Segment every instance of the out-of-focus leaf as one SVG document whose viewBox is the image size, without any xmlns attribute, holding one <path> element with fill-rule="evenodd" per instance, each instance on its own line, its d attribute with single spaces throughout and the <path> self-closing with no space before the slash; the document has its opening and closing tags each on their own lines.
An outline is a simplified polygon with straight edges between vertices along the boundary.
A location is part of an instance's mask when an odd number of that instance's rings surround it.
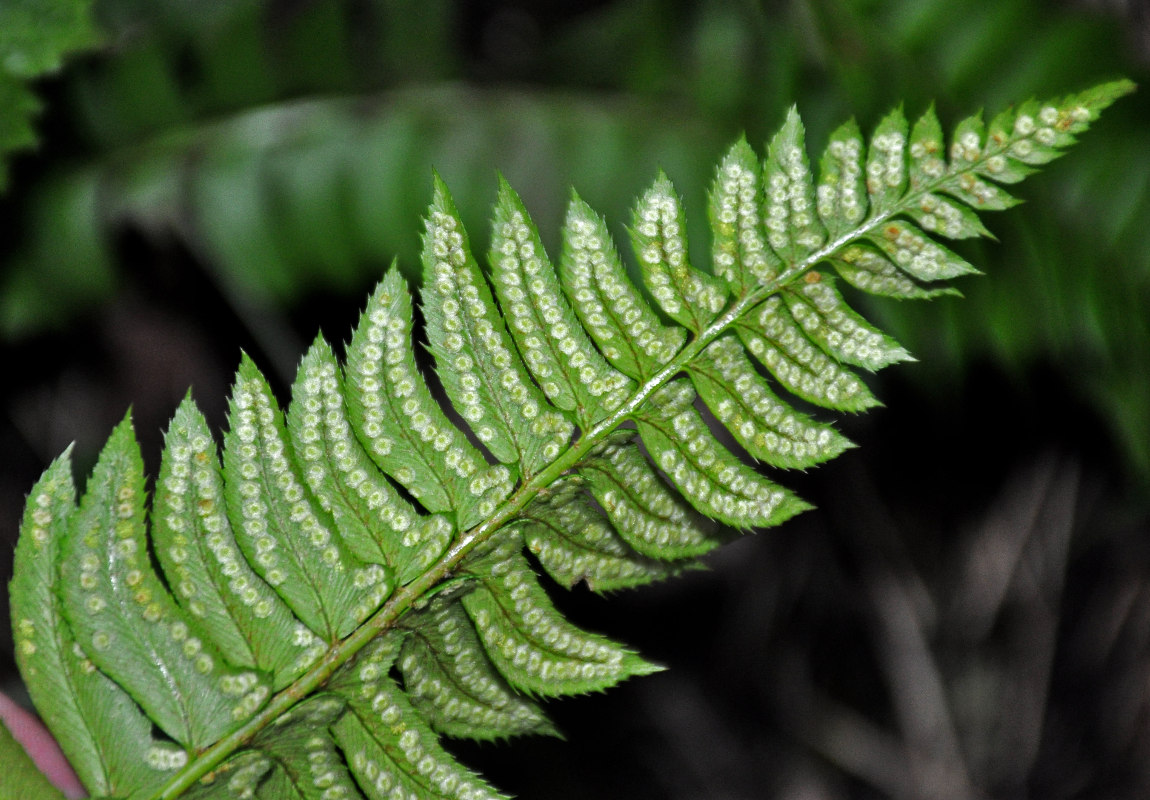
<svg viewBox="0 0 1150 800">
<path fill-rule="evenodd" d="M 37 195 L 24 211 L 24 247 L 13 254 L 0 277 L 0 333 L 6 337 L 25 331 L 45 329 L 61 325 L 78 311 L 92 308 L 109 296 L 116 280 L 114 260 L 107 240 L 98 201 L 98 183 L 91 171 L 84 170 L 60 176 L 53 184 L 54 192 Z"/>
<path fill-rule="evenodd" d="M 32 92 L 25 86 L 25 82 L 58 70 L 66 54 L 95 46 L 101 40 L 90 14 L 91 0 L 5 0 L 0 6 L 0 108 L 4 109 L 0 117 L 0 192 L 7 186 L 7 153 L 34 145 L 36 140 L 32 120 L 41 106 Z"/>
<path fill-rule="evenodd" d="M 0 6 L 0 69 L 11 75 L 23 78 L 33 78 L 59 69 L 63 56 L 70 52 L 94 46 L 100 38 L 90 14 L 91 0 L 8 0 Z"/>
<path fill-rule="evenodd" d="M 413 276 L 418 256 L 417 223 L 426 201 L 431 164 L 454 185 L 461 214 L 483 218 L 493 164 L 523 188 L 524 201 L 540 209 L 544 230 L 556 233 L 567 188 L 584 174 L 617 173 L 595 197 L 600 207 L 621 219 L 638 183 L 628 184 L 625 177 L 653 171 L 659 163 L 690 161 L 692 153 L 718 150 L 719 133 L 690 115 L 669 123 L 660 120 L 658 106 L 619 102 L 613 114 L 605 114 L 592 99 L 552 94 L 437 87 L 365 98 L 300 101 L 269 106 L 201 126 L 183 127 L 99 162 L 43 181 L 23 230 L 24 242 L 11 259 L 0 314 L 7 337 L 24 336 L 54 325 L 106 294 L 111 285 L 112 233 L 122 225 L 179 237 L 212 268 L 228 294 L 253 307 L 289 304 L 316 288 L 349 290 L 364 283 L 394 257 Z M 700 195 L 707 174 L 694 163 L 680 184 Z M 591 141 L 614 141 L 615 147 L 595 150 L 581 137 L 584 128 L 594 131 Z M 659 129 L 660 137 L 648 142 L 634 132 Z"/>
</svg>

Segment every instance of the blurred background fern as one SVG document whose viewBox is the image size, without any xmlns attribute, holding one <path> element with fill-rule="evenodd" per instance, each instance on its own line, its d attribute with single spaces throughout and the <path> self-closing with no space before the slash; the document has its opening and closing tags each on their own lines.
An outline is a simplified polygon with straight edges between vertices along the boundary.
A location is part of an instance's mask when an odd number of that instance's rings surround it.
<svg viewBox="0 0 1150 800">
<path fill-rule="evenodd" d="M 9 554 L 25 493 L 48 461 L 73 440 L 82 471 L 130 402 L 151 474 L 156 473 L 162 429 L 189 384 L 214 425 L 222 427 L 226 393 L 242 346 L 285 388 L 318 324 L 332 341 L 345 339 L 362 299 L 393 257 L 413 276 L 432 167 L 444 175 L 481 252 L 498 169 L 524 197 L 552 249 L 571 185 L 622 234 L 632 201 L 662 166 L 686 198 L 696 261 L 708 255 L 705 196 L 717 158 L 741 132 L 761 144 L 797 101 L 817 152 L 834 124 L 854 113 L 865 131 L 899 101 L 915 116 L 933 100 L 944 120 L 1125 75 L 1146 86 L 1150 75 L 1150 24 L 1142 3 L 1018 0 L 630 0 L 552 3 L 373 0 L 20 0 L 0 6 L 0 144 L 7 182 L 0 204 L 0 340 L 6 377 L 0 389 L 0 535 Z M 926 304 L 860 303 L 922 361 L 874 379 L 886 409 L 843 424 L 862 447 L 799 481 L 821 510 L 716 554 L 710 571 L 603 603 L 583 592 L 557 599 L 578 619 L 636 645 L 672 670 L 599 697 L 554 705 L 570 741 L 459 748 L 496 783 L 526 797 L 795 798 L 1121 797 L 1150 795 L 1150 244 L 1150 104 L 1137 95 L 1113 108 L 1074 154 L 1027 182 L 1025 207 L 986 220 L 1000 242 L 961 248 L 989 277 L 963 282 L 966 299 L 944 298 Z M 0 638 L 0 676 L 17 693 L 7 629 Z"/>
</svg>

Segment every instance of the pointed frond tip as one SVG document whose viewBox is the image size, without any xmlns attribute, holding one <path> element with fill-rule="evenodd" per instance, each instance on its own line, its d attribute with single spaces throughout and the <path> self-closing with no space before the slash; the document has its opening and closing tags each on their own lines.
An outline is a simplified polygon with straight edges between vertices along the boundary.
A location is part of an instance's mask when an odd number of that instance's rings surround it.
<svg viewBox="0 0 1150 800">
<path fill-rule="evenodd" d="M 149 512 L 141 455 L 128 417 L 113 432 L 78 500 L 68 450 L 50 466 L 28 496 L 10 590 L 16 658 L 32 699 L 90 793 L 110 798 L 500 798 L 500 794 L 441 747 L 442 736 L 490 740 L 557 732 L 537 699 L 593 691 L 661 669 L 619 643 L 573 625 L 552 602 L 546 583 L 608 592 L 675 576 L 739 532 L 772 527 L 811 507 L 786 488 L 789 470 L 811 468 L 854 446 L 834 428 L 833 414 L 860 412 L 878 404 L 865 375 L 913 356 L 850 306 L 838 279 L 867 293 L 905 300 L 957 293 L 949 281 L 978 271 L 940 240 L 989 236 L 980 215 L 1018 202 L 1004 190 L 1062 153 L 1113 101 L 1135 89 L 1118 80 L 1050 102 L 1026 101 L 991 118 L 967 117 L 947 137 L 933 107 L 911 121 L 900 107 L 883 117 L 868 140 L 853 120 L 836 129 L 818 160 L 807 154 L 803 122 L 794 106 L 761 156 L 742 138 L 721 159 L 708 198 L 712 263 L 690 259 L 685 205 L 663 172 L 635 202 L 629 235 L 634 261 L 628 266 L 602 217 L 573 192 L 554 261 L 518 193 L 500 176 L 489 253 L 478 258 L 446 185 L 436 174 L 423 234 L 423 281 L 417 295 L 394 264 L 371 294 L 341 358 L 318 336 L 300 362 L 288 402 L 282 405 L 255 363 L 243 355 L 228 404 L 228 429 L 218 442 L 189 394 L 170 423 Z M 415 357 L 418 341 L 426 341 L 432 364 Z"/>
</svg>

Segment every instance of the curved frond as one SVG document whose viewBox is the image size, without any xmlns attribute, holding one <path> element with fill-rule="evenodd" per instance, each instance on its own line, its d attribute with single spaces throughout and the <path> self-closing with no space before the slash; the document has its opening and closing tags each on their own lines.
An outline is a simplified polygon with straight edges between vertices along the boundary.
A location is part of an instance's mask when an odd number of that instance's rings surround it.
<svg viewBox="0 0 1150 800">
<path fill-rule="evenodd" d="M 1002 188 L 1054 157 L 1131 84 L 1118 82 L 1050 103 L 1025 103 L 985 124 L 976 116 L 961 122 L 947 143 L 932 109 L 911 125 L 900 108 L 885 117 L 867 142 L 852 121 L 832 134 L 816 177 L 795 108 L 760 159 L 743 140 L 719 164 L 710 198 L 713 270 L 689 262 L 683 201 L 662 173 L 637 202 L 630 234 L 641 282 L 632 281 L 603 220 L 576 195 L 570 202 L 556 271 L 519 196 L 501 180 L 488 269 L 477 260 L 447 188 L 438 178 L 425 224 L 421 308 L 431 365 L 417 361 L 413 294 L 396 266 L 385 273 L 355 327 L 343 359 L 320 337 L 301 360 L 286 417 L 257 366 L 245 356 L 236 375 L 221 452 L 189 396 L 168 429 L 148 530 L 143 465 L 129 418 L 114 430 L 77 505 L 67 453 L 51 466 L 29 496 L 11 591 L 17 656 L 32 697 L 91 792 L 115 798 L 501 798 L 442 747 L 440 736 L 490 740 L 530 733 L 556 734 L 535 698 L 597 691 L 660 668 L 605 636 L 583 630 L 558 610 L 537 567 L 558 585 L 604 592 L 669 578 L 738 532 L 775 526 L 810 506 L 787 489 L 786 470 L 817 466 L 852 446 L 822 414 L 863 410 L 878 403 L 862 375 L 912 356 L 849 306 L 835 276 L 862 291 L 903 299 L 934 297 L 975 269 L 937 239 L 987 235 L 978 214 L 1014 203 Z"/>
</svg>

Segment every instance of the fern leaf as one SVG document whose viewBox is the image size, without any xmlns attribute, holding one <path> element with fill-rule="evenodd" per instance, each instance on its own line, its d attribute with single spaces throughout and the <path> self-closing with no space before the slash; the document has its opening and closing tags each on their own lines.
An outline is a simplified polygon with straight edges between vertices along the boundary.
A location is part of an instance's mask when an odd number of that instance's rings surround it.
<svg viewBox="0 0 1150 800">
<path fill-rule="evenodd" d="M 292 391 L 293 401 L 287 417 L 294 451 L 303 464 L 305 478 L 312 493 L 324 510 L 331 514 L 342 537 L 359 558 L 367 562 L 390 565 L 402 583 L 425 570 L 447 547 L 454 526 L 443 514 L 422 515 L 401 496 L 370 459 L 353 432 L 344 397 L 347 391 L 334 354 L 325 340 L 317 339 L 300 365 Z"/>
<path fill-rule="evenodd" d="M 925 193 L 915 207 L 908 209 L 908 214 L 923 230 L 953 239 L 962 239 L 978 237 L 993 238 L 992 234 L 983 226 L 976 213 L 969 207 L 942 195 Z"/>
<path fill-rule="evenodd" d="M 868 234 L 869 240 L 897 266 L 912 277 L 924 282 L 949 279 L 978 272 L 976 269 L 945 247 L 936 243 L 910 223 L 899 220 L 891 220 L 878 231 Z"/>
<path fill-rule="evenodd" d="M 801 283 L 783 290 L 781 294 L 791 316 L 799 325 L 807 336 L 824 352 L 841 362 L 874 371 L 899 361 L 913 360 L 912 356 L 891 338 L 875 328 L 849 307 L 845 300 L 835 287 L 833 278 L 812 270 Z"/>
<path fill-rule="evenodd" d="M 559 407 L 572 412 L 580 425 L 586 427 L 617 408 L 633 385 L 627 377 L 613 368 L 593 345 L 575 315 L 545 254 L 536 229 L 517 194 L 503 181 L 496 207 L 492 245 L 493 276 L 500 302 L 509 318 L 511 331 L 532 375 L 548 397 Z"/>
<path fill-rule="evenodd" d="M 687 381 L 679 380 L 662 387 L 652 398 L 653 409 L 636 415 L 641 437 L 656 463 L 694 508 L 707 517 L 737 528 L 767 527 L 778 524 L 809 506 L 778 485 L 766 479 L 739 460 L 719 443 L 693 405 L 694 391 Z"/>
<path fill-rule="evenodd" d="M 733 145 L 717 169 L 709 204 L 714 272 L 689 262 L 682 202 L 662 173 L 637 203 L 631 234 L 643 287 L 631 282 L 602 219 L 575 195 L 568 208 L 558 275 L 520 198 L 501 180 L 488 276 L 477 263 L 447 189 L 438 178 L 426 225 L 422 309 L 436 382 L 416 363 L 412 295 L 395 266 L 381 280 L 353 333 L 342 368 L 330 345 L 318 338 L 300 364 L 286 420 L 259 369 L 245 356 L 236 375 L 221 461 L 201 413 L 185 398 L 169 428 L 148 534 L 141 459 L 127 418 L 112 434 L 77 509 L 67 453 L 52 465 L 28 498 L 11 591 L 17 656 L 30 693 L 91 791 L 118 798 L 496 798 L 500 795 L 441 748 L 439 735 L 485 740 L 555 731 L 531 696 L 578 695 L 659 669 L 624 646 L 575 626 L 555 608 L 532 563 L 566 588 L 582 581 L 597 592 L 639 585 L 677 574 L 737 530 L 775 526 L 809 506 L 744 457 L 778 469 L 807 468 L 851 446 L 833 427 L 794 408 L 792 396 L 829 410 L 856 412 L 878 403 L 859 374 L 910 358 L 904 349 L 850 308 L 830 271 L 864 291 L 901 299 L 935 297 L 974 268 L 934 239 L 987 235 L 977 213 L 1014 203 L 997 184 L 1015 182 L 1055 155 L 1132 84 L 1120 81 L 1051 103 L 1026 103 L 983 124 L 979 116 L 961 121 L 947 146 L 933 109 L 910 126 L 900 108 L 882 119 L 868 144 L 852 122 L 832 134 L 815 182 L 797 110 L 790 110 L 762 165 L 744 140 Z M 745 453 L 723 445 L 727 432 Z M 644 289 L 667 318 L 645 303 Z"/>
<path fill-rule="evenodd" d="M 592 591 L 601 592 L 641 585 L 665 578 L 678 572 L 677 566 L 642 554 L 634 541 L 625 541 L 620 531 L 616 529 L 617 519 L 608 519 L 596 509 L 575 481 L 544 498 L 538 499 L 523 511 L 521 530 L 527 547 L 550 577 L 566 589 L 584 581 Z"/>
<path fill-rule="evenodd" d="M 223 797 L 227 800 L 251 800 L 257 796 L 262 797 L 288 797 L 287 793 L 272 794 L 279 791 L 284 775 L 280 770 L 274 769 L 275 765 L 272 759 L 264 753 L 256 750 L 245 750 L 228 760 L 212 773 L 212 780 L 196 784 L 181 796 L 189 800 L 210 800 Z"/>
<path fill-rule="evenodd" d="M 186 751 L 152 737 L 152 724 L 123 689 L 101 672 L 81 649 L 63 615 L 57 574 L 62 549 L 77 510 L 69 450 L 53 463 L 31 490 L 15 555 L 15 569 L 10 591 L 16 659 L 31 697 L 83 784 L 93 793 L 120 797 L 153 791 L 186 762 Z"/>
<path fill-rule="evenodd" d="M 231 427 L 225 437 L 224 461 L 228 508 L 239 546 L 260 577 L 281 596 L 291 609 L 315 633 L 329 643 L 348 634 L 384 600 L 394 587 L 394 574 L 387 566 L 362 562 L 343 541 L 326 513 L 310 500 L 290 446 L 281 414 L 266 381 L 252 362 L 245 358 L 238 372 L 230 404 Z"/>
<path fill-rule="evenodd" d="M 947 191 L 966 203 L 987 210 L 1003 210 L 1016 205 L 1018 201 L 995 184 L 981 180 L 980 174 L 990 169 L 989 160 L 984 158 L 985 128 L 981 115 L 965 118 L 957 127 L 952 137 L 950 171 L 957 179 L 946 187 Z"/>
<path fill-rule="evenodd" d="M 628 278 L 603 220 L 576 195 L 569 204 L 564 229 L 563 253 L 558 267 L 563 288 L 580 320 L 604 356 L 620 371 L 632 378 L 646 380 L 652 376 L 679 351 L 687 336 L 683 329 L 664 325 Z"/>
<path fill-rule="evenodd" d="M 820 162 L 820 175 L 817 190 L 817 211 L 830 236 L 836 239 L 854 229 L 866 216 L 868 209 L 867 192 L 862 161 L 864 142 L 857 123 L 852 118 L 833 132 Z"/>
<path fill-rule="evenodd" d="M 405 693 L 389 676 L 389 670 L 399 652 L 400 636 L 384 636 L 332 681 L 332 689 L 346 698 L 348 710 L 332 728 L 335 740 L 346 755 L 348 764 L 364 797 L 374 800 L 401 798 L 445 800 L 496 800 L 503 797 L 478 777 L 461 766 L 440 746 L 435 735 L 415 710 Z"/>
<path fill-rule="evenodd" d="M 619 536 L 638 553 L 654 559 L 675 560 L 703 554 L 719 544 L 713 523 L 693 509 L 671 490 L 635 444 L 625 442 L 608 444 L 598 456 L 588 460 L 581 470 L 596 500 L 606 513 Z"/>
<path fill-rule="evenodd" d="M 268 799 L 297 798 L 304 800 L 329 800 L 334 797 L 356 797 L 358 790 L 332 737 L 327 735 L 317 735 L 317 731 L 324 731 L 344 715 L 345 705 L 341 697 L 322 692 L 306 700 L 279 717 L 253 740 L 252 747 L 270 759 L 272 774 L 257 788 L 257 796 Z M 249 785 L 253 774 L 249 773 L 241 785 L 241 792 Z"/>
<path fill-rule="evenodd" d="M 405 640 L 398 663 L 411 701 L 434 730 L 449 736 L 485 740 L 528 734 L 557 734 L 538 706 L 512 689 L 487 657 L 475 629 L 458 600 L 437 604 L 426 612 L 416 615 L 408 625 L 412 632 Z"/>
<path fill-rule="evenodd" d="M 647 674 L 660 669 L 604 637 L 583 631 L 567 621 L 554 607 L 521 553 L 522 539 L 511 533 L 471 564 L 481 584 L 461 599 L 473 622 L 490 659 L 510 684 L 526 692 L 542 695 L 569 695 L 601 690 L 631 676 Z"/>
<path fill-rule="evenodd" d="M 758 158 L 745 139 L 741 139 L 726 155 L 718 168 L 711 193 L 709 209 L 714 238 L 713 257 L 716 274 L 728 283 L 737 297 L 741 297 L 757 283 L 767 283 L 778 274 L 780 261 L 767 245 L 762 218 L 762 195 Z"/>
<path fill-rule="evenodd" d="M 449 397 L 480 440 L 501 463 L 518 464 L 525 477 L 554 460 L 571 436 L 573 425 L 548 403 L 530 378 L 526 368 L 512 344 L 496 308 L 487 283 L 470 253 L 467 236 L 446 187 L 438 179 L 424 241 L 424 312 L 430 348 L 438 366 L 437 373 Z M 519 242 L 514 234 L 523 231 L 521 216 L 518 229 L 510 219 L 502 224 L 515 230 L 506 241 L 512 251 L 504 260 L 528 265 L 528 275 L 539 272 L 544 265 L 534 253 L 543 253 L 536 236 Z M 496 227 L 501 225 L 499 210 L 515 203 L 507 196 L 497 208 Z"/>
<path fill-rule="evenodd" d="M 264 703 L 271 691 L 266 678 L 255 671 L 232 667 L 189 615 L 179 608 L 151 567 L 146 539 L 143 465 L 129 419 L 125 419 L 112 434 L 98 460 L 76 516 L 61 547 L 61 598 L 65 618 L 79 645 L 98 668 L 126 689 L 163 731 L 190 751 L 206 747 L 221 736 L 238 720 L 247 718 Z"/>
<path fill-rule="evenodd" d="M 274 689 L 282 689 L 323 653 L 324 642 L 296 619 L 278 594 L 256 574 L 239 550 L 225 511 L 224 487 L 216 448 L 207 423 L 189 396 L 178 408 L 166 435 L 165 449 L 153 504 L 152 542 L 154 551 L 177 602 L 198 622 L 208 637 L 237 665 L 252 667 L 270 674 Z"/>
<path fill-rule="evenodd" d="M 416 367 L 412 347 L 412 300 L 398 270 L 393 266 L 372 297 L 352 339 L 347 358 L 350 388 L 349 409 L 356 435 L 360 437 L 376 464 L 405 488 L 430 512 L 454 512 L 457 526 L 464 529 L 492 513 L 497 502 L 510 492 L 511 474 L 504 466 L 489 467 L 482 455 L 446 417 Z"/>
<path fill-rule="evenodd" d="M 853 372 L 825 353 L 807 337 L 779 294 L 768 298 L 751 318 L 736 322 L 735 330 L 745 346 L 773 376 L 780 386 L 811 403 L 827 408 L 844 411 L 862 411 L 879 403 L 864 382 Z"/>
<path fill-rule="evenodd" d="M 632 241 L 645 284 L 666 314 L 692 331 L 699 332 L 716 317 L 726 304 L 727 291 L 722 281 L 695 268 L 689 263 L 685 221 L 681 200 L 666 175 L 661 174 L 640 200 L 634 213 Z"/>
<path fill-rule="evenodd" d="M 927 286 L 901 270 L 875 248 L 862 244 L 852 244 L 827 259 L 843 279 L 860 290 L 877 295 L 900 299 L 928 299 L 948 294 L 959 294 L 958 290 L 948 286 Z"/>
<path fill-rule="evenodd" d="M 804 468 L 833 458 L 852 445 L 830 425 L 818 422 L 790 407 L 775 394 L 767 380 L 757 372 L 743 348 L 733 336 L 723 336 L 711 343 L 690 366 L 689 374 L 700 396 L 709 409 L 752 457 L 772 466 L 786 468 Z"/>
<path fill-rule="evenodd" d="M 885 213 L 894 209 L 902 198 L 907 184 L 907 171 L 906 152 L 908 132 L 908 124 L 901 108 L 893 111 L 881 121 L 870 140 L 865 167 L 868 199 L 871 213 Z"/>
<path fill-rule="evenodd" d="M 764 172 L 766 221 L 769 244 L 784 263 L 794 263 L 813 252 L 826 241 L 826 231 L 816 212 L 815 193 L 811 171 L 805 144 L 805 131 L 796 108 L 791 107 L 783 126 L 770 143 Z"/>
</svg>

